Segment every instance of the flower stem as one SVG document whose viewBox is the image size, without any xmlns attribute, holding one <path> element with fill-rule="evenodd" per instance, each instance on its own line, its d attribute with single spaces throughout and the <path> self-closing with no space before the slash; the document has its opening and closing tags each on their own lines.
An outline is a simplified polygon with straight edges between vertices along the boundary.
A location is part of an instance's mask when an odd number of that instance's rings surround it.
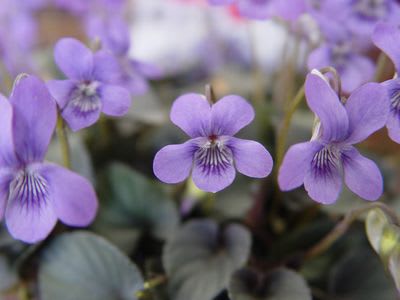
<svg viewBox="0 0 400 300">
<path fill-rule="evenodd" d="M 206 213 L 207 215 L 211 213 L 214 207 L 216 199 L 216 194 L 214 193 L 207 193 L 206 197 L 203 201 L 202 207 L 205 214 Z"/>
<path fill-rule="evenodd" d="M 211 105 L 216 103 L 216 97 L 214 91 L 214 90 L 211 84 L 207 84 L 205 87 L 205 93 L 207 101 L 208 101 Z"/>
<path fill-rule="evenodd" d="M 387 56 L 386 55 L 384 52 L 381 52 L 377 60 L 377 63 L 376 72 L 374 77 L 374 81 L 379 82 L 381 78 L 384 73 L 388 60 Z"/>
<path fill-rule="evenodd" d="M 65 128 L 65 124 L 63 119 L 59 114 L 57 122 L 57 134 L 59 141 L 61 149 L 62 158 L 63 164 L 66 168 L 71 169 L 72 166 L 70 154 L 70 148 L 69 146 L 67 134 Z"/>
<path fill-rule="evenodd" d="M 158 286 L 164 284 L 167 280 L 167 276 L 165 275 L 161 275 L 159 276 L 158 276 L 145 282 L 143 286 L 143 289 L 137 292 L 136 293 L 136 297 L 139 299 L 147 299 L 147 298 L 149 291 L 149 290 L 153 289 Z"/>
<path fill-rule="evenodd" d="M 252 75 L 254 83 L 254 86 L 252 98 L 254 105 L 263 103 L 264 99 L 264 92 L 266 84 L 263 77 L 262 70 L 258 57 L 256 43 L 257 39 L 255 31 L 252 23 L 248 21 L 247 26 L 247 31 L 248 41 L 250 49 L 251 57 Z"/>
<path fill-rule="evenodd" d="M 277 139 L 276 162 L 276 170 L 278 170 L 282 162 L 285 150 L 286 142 L 291 122 L 294 114 L 301 102 L 304 97 L 305 90 L 303 85 L 298 91 L 294 99 L 291 104 L 288 108 L 286 112 L 284 117 L 283 124 L 279 132 Z"/>
<path fill-rule="evenodd" d="M 377 202 L 351 211 L 345 216 L 343 220 L 334 227 L 331 232 L 326 235 L 323 239 L 310 249 L 306 253 L 304 257 L 306 261 L 321 254 L 331 247 L 331 245 L 341 237 L 350 227 L 355 220 L 361 215 L 373 209 L 378 208 L 382 209 L 391 219 L 391 220 L 397 224 L 399 224 L 399 220 L 395 213 L 393 212 L 391 208 L 384 204 Z"/>
<path fill-rule="evenodd" d="M 335 84 L 336 84 L 335 89 L 340 100 L 341 98 L 342 90 L 342 86 L 340 76 L 336 69 L 334 67 L 328 66 L 329 67 L 325 67 L 319 70 L 322 74 L 330 73 L 333 75 Z"/>
</svg>

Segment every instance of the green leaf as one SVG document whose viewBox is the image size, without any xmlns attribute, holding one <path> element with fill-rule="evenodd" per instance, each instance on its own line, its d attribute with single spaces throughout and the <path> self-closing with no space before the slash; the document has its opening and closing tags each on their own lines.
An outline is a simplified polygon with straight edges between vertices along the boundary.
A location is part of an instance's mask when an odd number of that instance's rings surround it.
<svg viewBox="0 0 400 300">
<path fill-rule="evenodd" d="M 94 226 L 95 230 L 109 239 L 124 250 L 128 252 L 132 250 L 135 243 L 139 236 L 139 231 L 148 231 L 154 236 L 160 239 L 165 239 L 171 236 L 177 229 L 179 222 L 179 218 L 177 210 L 173 202 L 165 193 L 160 184 L 156 183 L 137 172 L 121 164 L 114 163 L 104 172 L 105 176 L 102 182 L 100 196 L 103 201 L 98 217 Z"/>
<path fill-rule="evenodd" d="M 233 275 L 228 289 L 230 298 L 232 300 L 303 300 L 312 300 L 311 292 L 304 278 L 299 274 L 291 270 L 283 268 L 272 271 L 266 274 L 261 274 L 249 268 L 245 268 L 238 271 Z"/>
<path fill-rule="evenodd" d="M 396 291 L 390 279 L 386 274 L 383 267 L 378 258 L 370 249 L 358 248 L 345 255 L 342 259 L 338 261 L 335 267 L 330 274 L 330 279 L 329 290 L 334 300 L 378 300 L 391 300 L 396 299 Z"/>
<path fill-rule="evenodd" d="M 190 221 L 184 225 L 174 237 L 173 239 L 169 240 L 165 246 L 163 253 L 163 263 L 169 279 L 169 292 L 173 300 L 210 300 L 227 287 L 231 275 L 245 264 L 249 256 L 251 243 L 251 236 L 247 229 L 238 224 L 230 224 L 220 228 L 217 223 L 208 219 Z"/>
<path fill-rule="evenodd" d="M 394 252 L 389 259 L 389 262 L 388 267 L 393 279 L 394 279 L 395 284 L 398 291 L 400 294 L 400 252 L 398 248 L 396 249 L 398 250 L 394 251 Z"/>
<path fill-rule="evenodd" d="M 379 255 L 384 265 L 390 272 L 398 290 L 400 293 L 400 227 L 393 223 L 389 216 L 388 217 L 382 209 L 374 209 L 369 212 L 366 221 L 366 230 L 368 238 L 373 248 Z"/>
<path fill-rule="evenodd" d="M 65 233 L 58 237 L 45 249 L 40 261 L 39 276 L 39 287 L 42 300 L 115 300 L 125 299 L 137 300 L 136 293 L 143 288 L 143 280 L 139 270 L 131 261 L 114 246 L 102 238 L 93 234 L 85 232 Z"/>
</svg>

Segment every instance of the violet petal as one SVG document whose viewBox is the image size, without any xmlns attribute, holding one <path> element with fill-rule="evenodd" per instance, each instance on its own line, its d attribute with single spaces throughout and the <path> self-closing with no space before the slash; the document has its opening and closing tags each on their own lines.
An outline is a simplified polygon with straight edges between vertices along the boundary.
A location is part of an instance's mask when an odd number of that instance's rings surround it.
<svg viewBox="0 0 400 300">
<path fill-rule="evenodd" d="M 129 91 L 119 86 L 113 85 L 102 85 L 99 89 L 99 93 L 102 100 L 103 105 L 102 110 L 106 115 L 115 116 L 123 116 L 128 112 L 131 105 L 131 97 Z"/>
<path fill-rule="evenodd" d="M 18 157 L 22 162 L 26 163 L 43 160 L 56 125 L 57 114 L 55 102 L 51 96 L 45 84 L 39 78 L 32 76 L 22 77 L 16 85 L 10 97 L 10 101 L 13 107 L 13 134 L 15 146 L 15 151 Z"/>
<path fill-rule="evenodd" d="M 322 132 L 322 139 L 327 142 L 332 141 L 340 141 L 348 135 L 348 126 L 349 122 L 345 108 L 334 91 L 325 80 L 315 74 L 311 73 L 307 75 L 305 86 L 305 92 L 308 105 L 313 112 L 318 116 L 321 122 L 323 131 Z"/>
<path fill-rule="evenodd" d="M 351 94 L 345 105 L 349 119 L 349 135 L 346 140 L 347 143 L 355 144 L 361 142 L 374 132 L 383 127 L 387 121 L 389 112 L 389 101 L 388 101 L 385 88 L 381 84 L 375 83 L 368 83 L 359 88 Z"/>
<path fill-rule="evenodd" d="M 304 179 L 307 173 L 311 167 L 311 162 L 317 152 L 322 149 L 323 146 L 318 142 L 305 142 L 303 143 L 295 144 L 289 148 L 284 158 L 279 170 L 278 181 L 281 190 L 286 191 L 291 190 L 300 186 L 304 183 Z"/>
<path fill-rule="evenodd" d="M 381 173 L 376 164 L 371 160 L 364 157 L 353 147 L 343 152 L 344 180 L 349 189 L 362 198 L 366 200 L 375 201 L 383 194 L 383 181 Z"/>
<path fill-rule="evenodd" d="M 171 109 L 170 116 L 172 122 L 179 127 L 192 138 L 203 136 L 208 136 L 210 133 L 210 128 L 211 108 L 205 97 L 199 94 L 186 94 L 176 99 Z"/>
<path fill-rule="evenodd" d="M 76 81 L 72 80 L 51 80 L 46 83 L 46 84 L 51 94 L 54 98 L 56 101 L 60 109 L 63 109 L 67 104 L 71 97 L 71 94 L 76 87 L 77 83 Z"/>
<path fill-rule="evenodd" d="M 218 101 L 212 106 L 211 113 L 211 130 L 213 134 L 220 135 L 227 135 L 232 136 L 240 130 L 247 125 L 254 119 L 255 113 L 252 107 L 246 100 L 241 97 L 234 95 L 230 95 L 224 97 Z"/>
<path fill-rule="evenodd" d="M 58 218 L 64 223 L 71 226 L 87 226 L 94 220 L 98 206 L 97 197 L 91 183 L 85 178 L 75 173 L 54 164 L 46 163 L 41 168 L 40 173 L 47 178 L 49 189 L 49 200 L 53 202 L 54 211 Z"/>
<path fill-rule="evenodd" d="M 234 159 L 235 166 L 238 171 L 243 174 L 247 176 L 257 178 L 261 178 L 265 177 L 269 175 L 272 169 L 273 165 L 273 161 L 270 153 L 266 150 L 264 146 L 257 142 L 249 140 L 240 139 L 232 137 L 229 141 L 229 147 L 232 151 Z"/>
<path fill-rule="evenodd" d="M 166 146 L 159 151 L 157 153 L 154 159 L 153 166 L 153 171 L 156 176 L 162 181 L 166 183 L 178 183 L 184 181 L 189 175 L 192 167 L 193 161 L 193 155 L 195 150 L 194 141 L 190 140 L 185 143 L 177 145 L 170 145 Z"/>
<path fill-rule="evenodd" d="M 12 121 L 12 107 L 10 103 L 4 96 L 0 94 L 0 126 L 1 130 L 0 139 L 0 167 L 12 166 L 17 165 L 17 159 L 15 155 L 14 148 L 14 143 Z"/>
<path fill-rule="evenodd" d="M 55 61 L 58 66 L 63 73 L 70 79 L 85 80 L 91 78 L 93 69 L 93 55 L 89 48 L 77 40 L 72 38 L 63 38 L 57 42 L 54 51 L 54 55 Z"/>
</svg>

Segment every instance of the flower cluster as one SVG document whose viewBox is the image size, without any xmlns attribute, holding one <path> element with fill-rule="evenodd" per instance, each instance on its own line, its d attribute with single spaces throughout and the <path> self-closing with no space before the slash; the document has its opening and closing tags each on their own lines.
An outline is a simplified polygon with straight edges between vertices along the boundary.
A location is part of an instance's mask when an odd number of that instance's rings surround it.
<svg viewBox="0 0 400 300">
<path fill-rule="evenodd" d="M 372 80 L 375 72 L 375 64 L 368 54 L 372 46 L 370 37 L 376 25 L 380 22 L 384 22 L 394 25 L 399 25 L 400 5 L 396 0 L 324 0 L 319 1 L 303 0 L 288 1 L 262 0 L 208 0 L 211 5 L 235 4 L 241 16 L 253 19 L 267 19 L 275 17 L 288 21 L 293 30 L 298 30 L 305 16 L 309 16 L 318 26 L 321 36 L 318 47 L 313 50 L 308 57 L 307 62 L 309 70 L 332 66 L 337 70 L 343 79 L 343 89 L 346 93 L 350 93 L 363 84 Z M 306 34 L 311 35 L 308 31 Z"/>
<path fill-rule="evenodd" d="M 48 236 L 58 219 L 69 226 L 86 226 L 94 219 L 97 209 L 96 193 L 90 183 L 79 175 L 44 160 L 59 114 L 73 132 L 94 125 L 102 114 L 119 118 L 130 110 L 132 95 L 144 93 L 148 88 L 147 78 L 157 78 L 161 73 L 157 67 L 129 58 L 130 43 L 128 26 L 123 19 L 119 2 L 99 0 L 97 14 L 85 19 L 89 37 L 100 39 L 101 45 L 92 50 L 76 39 L 66 37 L 59 40 L 54 48 L 54 61 L 66 78 L 59 80 L 52 79 L 45 83 L 33 76 L 23 75 L 16 80 L 9 99 L 0 96 L 1 131 L 0 136 L 0 219 L 4 216 L 11 235 L 18 239 L 31 243 L 42 240 Z M 305 12 L 314 17 L 325 37 L 324 42 L 308 57 L 308 66 L 313 69 L 307 76 L 305 83 L 305 94 L 308 106 L 317 117 L 311 141 L 290 146 L 278 171 L 278 182 L 282 191 L 289 191 L 303 185 L 312 199 L 322 204 L 332 204 L 338 199 L 344 182 L 350 190 L 362 198 L 371 201 L 379 199 L 383 191 L 383 180 L 379 169 L 375 163 L 362 155 L 353 147 L 386 125 L 392 140 L 400 144 L 400 79 L 396 78 L 380 83 L 369 83 L 375 68 L 374 62 L 362 52 L 370 46 L 363 44 L 362 37 L 372 35 L 372 42 L 390 57 L 400 73 L 400 30 L 393 15 L 400 7 L 395 1 L 321 1 L 318 6 L 306 1 L 208 0 L 213 5 L 235 4 L 243 16 L 260 19 L 278 16 L 293 21 Z M 195 185 L 203 191 L 215 193 L 229 186 L 235 179 L 236 171 L 252 178 L 264 178 L 272 172 L 273 159 L 265 147 L 258 142 L 234 137 L 238 132 L 252 122 L 256 113 L 246 100 L 236 95 L 226 96 L 214 103 L 207 97 L 197 94 L 185 94 L 174 101 L 169 118 L 191 138 L 186 143 L 166 146 L 156 153 L 153 164 L 154 174 L 163 182 L 173 184 L 181 182 L 191 176 Z M 348 99 L 332 88 L 330 79 L 315 69 L 328 65 L 336 67 L 343 81 L 342 87 Z M 85 16 L 95 2 L 56 1 L 58 6 L 80 16 Z M 24 13 L 41 6 L 40 1 L 25 7 Z M 360 51 L 347 41 L 357 42 Z M 22 39 L 28 34 L 21 29 Z M 105 14 L 106 8 L 110 9 L 111 14 Z"/>
<path fill-rule="evenodd" d="M 293 20 L 297 19 L 300 15 L 304 13 L 306 9 L 306 0 L 208 0 L 210 4 L 215 5 L 223 5 L 232 4 L 236 7 L 238 11 L 241 16 L 253 19 L 262 20 L 274 17 L 280 17 L 286 20 Z"/>
</svg>

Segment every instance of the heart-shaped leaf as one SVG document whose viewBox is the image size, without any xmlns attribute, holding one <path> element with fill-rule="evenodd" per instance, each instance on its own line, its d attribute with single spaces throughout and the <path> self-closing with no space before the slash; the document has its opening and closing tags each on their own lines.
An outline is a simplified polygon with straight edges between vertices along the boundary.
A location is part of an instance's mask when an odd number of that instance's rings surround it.
<svg viewBox="0 0 400 300">
<path fill-rule="evenodd" d="M 393 278 L 397 289 L 400 294 L 400 252 L 398 249 L 390 256 L 389 261 L 388 267 L 391 274 Z"/>
<path fill-rule="evenodd" d="M 116 163 L 107 168 L 101 184 L 101 192 L 99 193 L 102 201 L 102 205 L 98 217 L 94 226 L 95 230 L 108 238 L 122 249 L 128 252 L 132 250 L 141 231 L 148 231 L 154 236 L 160 239 L 166 239 L 174 233 L 178 226 L 179 222 L 179 218 L 177 210 L 173 202 L 166 194 L 160 185 L 129 168 L 121 164 Z"/>
<path fill-rule="evenodd" d="M 93 234 L 85 232 L 73 232 L 64 234 L 56 238 L 44 251 L 41 261 L 39 271 L 39 287 L 42 300 L 118 300 L 122 299 L 131 300 L 137 300 L 136 293 L 143 288 L 143 280 L 139 270 L 131 261 L 114 246 L 102 238 Z"/>
<path fill-rule="evenodd" d="M 332 299 L 339 300 L 378 300 L 391 300 L 396 299 L 396 295 L 397 293 L 389 277 L 385 273 L 384 269 L 377 256 L 368 248 L 357 248 L 350 252 L 337 262 L 330 275 L 330 283 L 329 288 Z"/>
<path fill-rule="evenodd" d="M 172 299 L 177 300 L 210 300 L 227 287 L 230 278 L 234 271 L 242 267 L 248 259 L 251 245 L 251 236 L 247 229 L 238 224 L 231 224 L 221 227 L 214 221 L 207 219 L 191 221 L 184 225 L 171 240 L 168 241 L 164 249 L 163 256 L 163 263 L 169 278 L 169 291 Z"/>
<path fill-rule="evenodd" d="M 302 300 L 312 300 L 311 292 L 304 278 L 299 274 L 291 270 L 283 268 L 272 271 L 266 274 L 261 274 L 249 268 L 245 268 L 236 272 L 232 277 L 229 287 L 229 295 L 231 300 Z"/>
<path fill-rule="evenodd" d="M 366 221 L 366 230 L 368 238 L 373 248 L 379 255 L 385 266 L 390 272 L 398 290 L 400 293 L 400 227 L 396 224 L 391 219 L 382 209 L 374 209 L 369 212 Z"/>
</svg>

